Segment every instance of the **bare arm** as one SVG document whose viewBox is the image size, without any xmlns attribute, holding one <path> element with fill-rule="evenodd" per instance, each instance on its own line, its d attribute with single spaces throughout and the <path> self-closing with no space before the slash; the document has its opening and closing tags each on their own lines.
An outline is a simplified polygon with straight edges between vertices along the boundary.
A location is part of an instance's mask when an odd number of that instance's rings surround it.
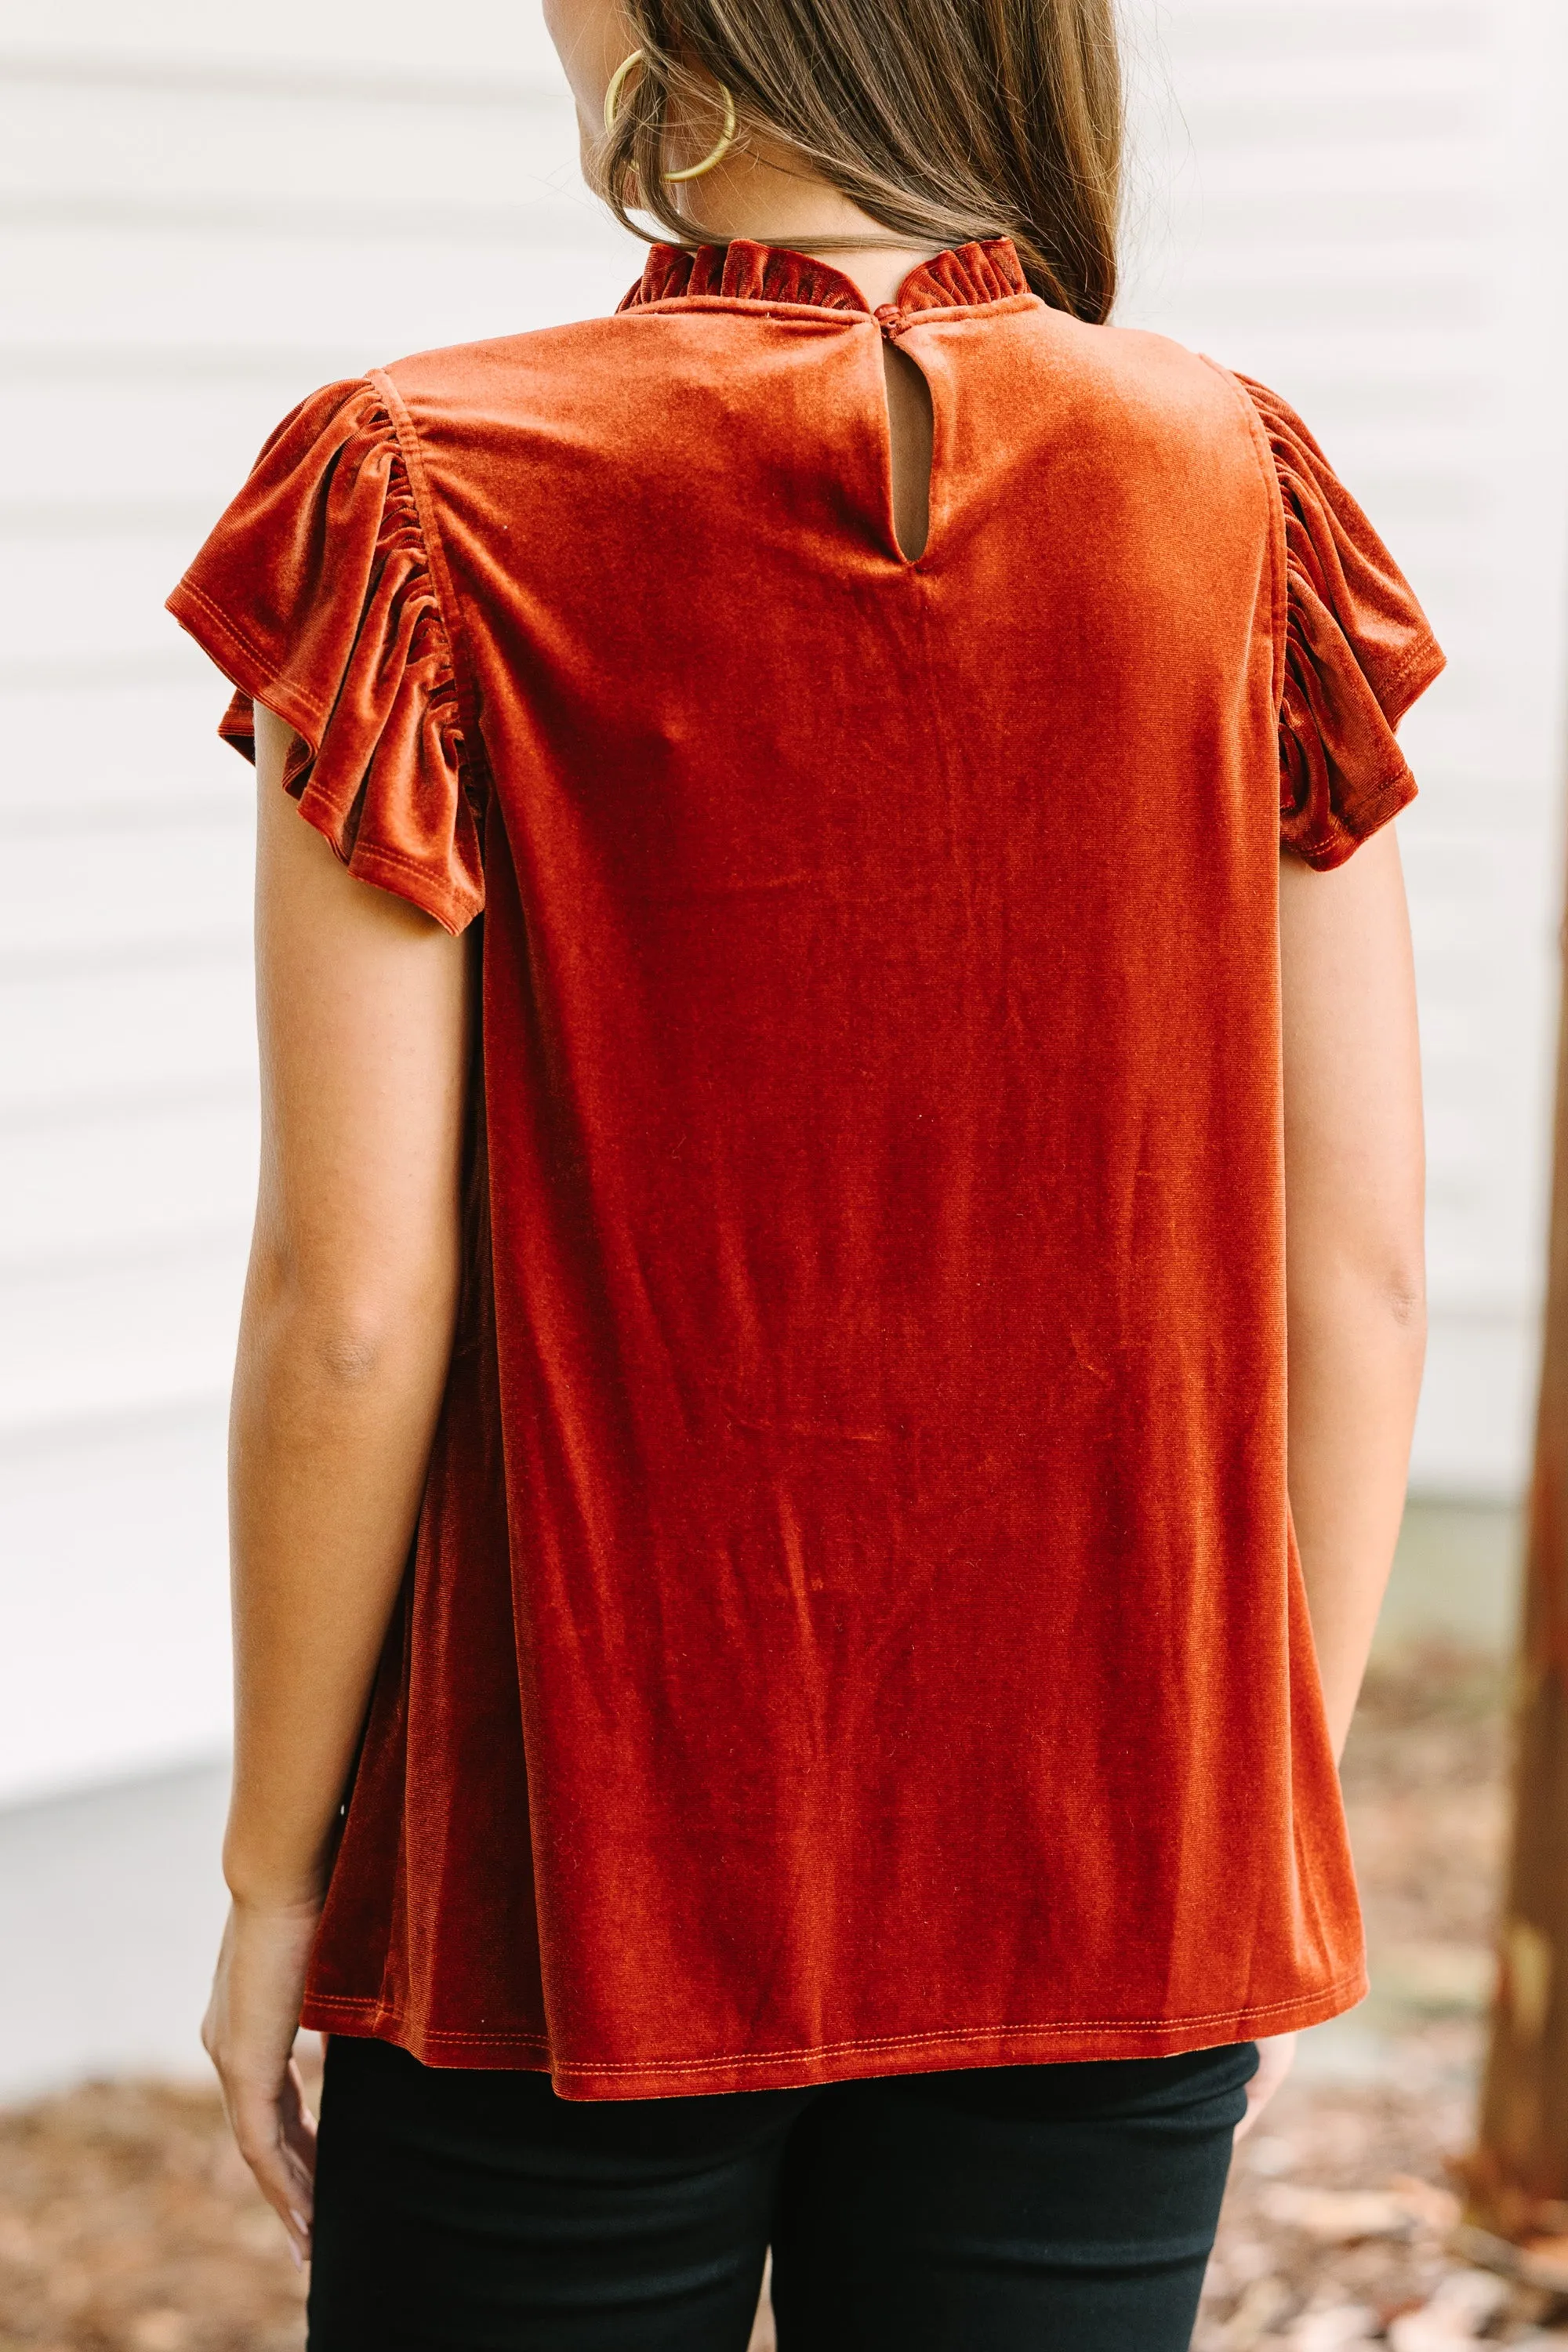
<svg viewBox="0 0 1568 2352">
<path fill-rule="evenodd" d="M 1423 1229 L 1424 1150 L 1414 973 L 1403 880 L 1394 827 L 1387 824 L 1339 869 L 1319 875 L 1288 854 L 1281 858 L 1279 918 L 1283 1011 L 1289 1371 L 1289 1486 L 1331 1738 L 1337 1757 L 1349 1730 L 1399 1528 L 1426 1338 Z M 1239 2138 L 1253 2127 L 1290 2066 L 1296 2035 L 1262 2039 Z"/>
<path fill-rule="evenodd" d="M 1424 1151 L 1415 989 L 1407 914 L 1394 829 L 1388 825 L 1338 870 L 1319 875 L 1287 855 L 1280 868 L 1287 1222 L 1289 1490 L 1331 1735 L 1338 1754 L 1348 1732 L 1398 1533 L 1425 1346 Z"/>
<path fill-rule="evenodd" d="M 469 960 L 465 947 L 407 903 L 352 878 L 280 788 L 289 730 L 258 709 L 258 985 L 263 1109 L 260 1191 L 240 1332 L 231 1423 L 231 1513 L 237 1709 L 235 1779 L 224 1864 L 234 1903 L 205 2031 L 241 2147 L 302 2252 L 308 2246 L 311 2128 L 289 2066 L 306 1957 L 325 1885 L 334 1825 L 383 1639 L 408 1556 L 451 1346 L 458 1280 L 460 1162 Z"/>
</svg>

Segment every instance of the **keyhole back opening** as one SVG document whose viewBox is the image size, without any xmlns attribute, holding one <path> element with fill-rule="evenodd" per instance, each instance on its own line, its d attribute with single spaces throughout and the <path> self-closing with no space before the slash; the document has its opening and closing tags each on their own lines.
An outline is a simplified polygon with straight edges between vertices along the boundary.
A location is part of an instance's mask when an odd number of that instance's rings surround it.
<svg viewBox="0 0 1568 2352">
<path fill-rule="evenodd" d="M 934 422 L 931 390 L 922 371 L 891 339 L 884 336 L 881 345 L 887 404 L 893 524 L 899 549 L 907 561 L 915 561 L 924 552 L 929 538 Z"/>
</svg>

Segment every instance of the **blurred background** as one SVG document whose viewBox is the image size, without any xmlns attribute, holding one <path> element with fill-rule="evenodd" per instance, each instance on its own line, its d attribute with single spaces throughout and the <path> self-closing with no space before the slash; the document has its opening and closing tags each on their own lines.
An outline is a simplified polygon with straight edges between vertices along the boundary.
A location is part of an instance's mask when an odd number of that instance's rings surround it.
<svg viewBox="0 0 1568 2352">
<path fill-rule="evenodd" d="M 227 1702 L 222 1430 L 256 1150 L 248 930 L 250 775 L 212 733 L 226 691 L 161 604 L 273 423 L 312 386 L 418 348 L 603 312 L 637 273 L 641 248 L 605 220 L 578 181 L 572 109 L 531 2 L 276 0 L 262 16 L 198 0 L 56 0 L 0 36 L 0 383 L 5 461 L 0 895 L 0 2098 L 14 2101 L 90 2074 L 189 2071 L 215 1927 Z M 1405 1545 L 1380 1643 L 1386 1660 L 1436 1642 L 1482 1659 L 1510 1642 L 1537 1350 L 1561 879 L 1568 477 L 1563 456 L 1568 20 L 1549 0 L 1127 0 L 1133 136 L 1123 322 L 1157 327 L 1272 383 L 1300 409 L 1412 578 L 1451 661 L 1405 730 L 1423 796 L 1401 824 L 1416 929 L 1429 1106 L 1433 1335 Z"/>
</svg>

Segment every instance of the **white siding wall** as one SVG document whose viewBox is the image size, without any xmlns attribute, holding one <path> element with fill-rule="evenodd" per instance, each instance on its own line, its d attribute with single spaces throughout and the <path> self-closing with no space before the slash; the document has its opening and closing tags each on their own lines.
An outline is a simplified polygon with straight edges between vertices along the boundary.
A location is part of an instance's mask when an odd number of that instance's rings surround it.
<svg viewBox="0 0 1568 2352">
<path fill-rule="evenodd" d="M 0 430 L 5 448 L 0 911 L 0 1801 L 222 1748 L 228 1718 L 221 1424 L 254 1176 L 254 1055 L 248 966 L 250 792 L 247 770 L 212 734 L 225 690 L 161 603 L 278 417 L 313 385 L 417 348 L 600 311 L 618 299 L 641 257 L 580 190 L 571 106 L 531 9 L 466 0 L 441 11 L 442 56 L 430 58 L 431 17 L 404 0 L 378 6 L 368 54 L 360 14 L 334 1 L 270 9 L 265 20 L 163 0 L 129 16 L 100 0 L 62 0 L 47 19 L 48 53 L 0 52 Z"/>
<path fill-rule="evenodd" d="M 1147 142 L 1141 193 L 1141 249 L 1122 315 L 1165 330 L 1272 383 L 1300 408 L 1411 576 L 1451 659 L 1449 671 L 1405 724 L 1423 796 L 1401 824 L 1418 953 L 1428 1105 L 1433 1337 L 1413 1475 L 1426 1493 L 1508 1495 L 1523 1484 L 1532 1408 L 1555 982 L 1568 525 L 1560 419 L 1564 358 L 1564 101 L 1568 97 L 1568 22 L 1558 0 L 1174 0 L 1144 12 L 1139 84 Z"/>
<path fill-rule="evenodd" d="M 226 1712 L 220 1429 L 251 1184 L 253 1066 L 247 952 L 250 795 L 241 764 L 211 739 L 222 689 L 161 611 L 162 598 L 279 415 L 314 384 L 414 348 L 605 310 L 634 274 L 638 256 L 579 189 L 570 110 L 538 28 L 517 0 L 460 0 L 435 19 L 407 0 L 382 0 L 370 51 L 342 0 L 275 6 L 263 20 L 172 0 L 127 15 L 98 0 L 56 0 L 47 52 L 0 51 L 0 419 L 5 458 L 0 877 L 0 1799 L 171 1761 L 221 1746 Z M 1140 13 L 1140 250 L 1125 310 L 1264 375 L 1300 405 L 1411 571 L 1454 657 L 1453 674 L 1408 728 L 1426 793 L 1405 827 L 1420 940 L 1432 1103 L 1437 1339 L 1419 1472 L 1428 1486 L 1507 1491 L 1520 1480 L 1536 1288 L 1563 643 L 1563 506 L 1552 372 L 1563 356 L 1546 125 L 1565 85 L 1544 0 L 1181 4 Z"/>
</svg>

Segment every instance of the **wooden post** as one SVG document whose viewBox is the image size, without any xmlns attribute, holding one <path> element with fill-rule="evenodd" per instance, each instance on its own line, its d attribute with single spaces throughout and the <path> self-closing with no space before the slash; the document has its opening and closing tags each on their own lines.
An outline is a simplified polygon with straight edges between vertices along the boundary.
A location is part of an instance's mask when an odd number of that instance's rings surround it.
<svg viewBox="0 0 1568 2352">
<path fill-rule="evenodd" d="M 1518 1675 L 1513 1834 L 1499 1938 L 1499 1969 L 1477 2149 L 1464 2168 L 1469 2189 L 1468 2223 L 1524 2251 L 1526 2265 L 1557 2270 L 1568 2253 L 1568 995 L 1565 992 L 1560 1031 L 1545 1336 L 1528 1529 L 1523 1619 Z"/>
</svg>

